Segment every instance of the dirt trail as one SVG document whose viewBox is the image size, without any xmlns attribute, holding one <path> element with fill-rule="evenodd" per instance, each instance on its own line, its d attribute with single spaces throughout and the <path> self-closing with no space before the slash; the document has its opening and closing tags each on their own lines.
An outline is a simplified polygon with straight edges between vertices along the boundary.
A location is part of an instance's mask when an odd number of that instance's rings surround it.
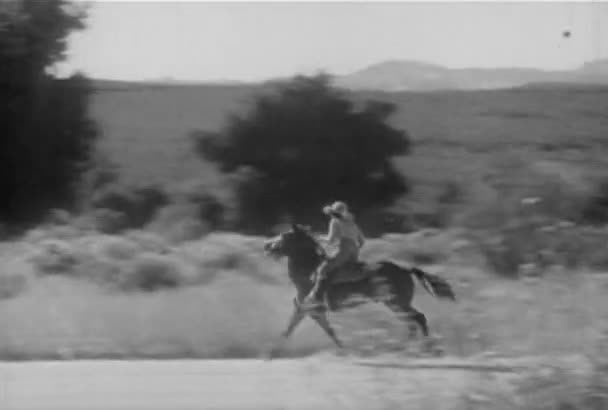
<svg viewBox="0 0 608 410">
<path fill-rule="evenodd" d="M 397 409 L 454 409 L 461 408 L 466 396 L 484 383 L 490 383 L 503 390 L 508 387 L 508 381 L 530 368 L 539 366 L 529 361 L 516 363 L 466 362 L 453 359 L 379 359 L 369 360 L 324 356 L 304 359 L 265 361 L 260 360 L 106 361 L 0 363 L 0 407 L 7 410 L 28 409 L 101 409 L 105 410 L 122 409 L 170 410 L 177 409 Z"/>
</svg>

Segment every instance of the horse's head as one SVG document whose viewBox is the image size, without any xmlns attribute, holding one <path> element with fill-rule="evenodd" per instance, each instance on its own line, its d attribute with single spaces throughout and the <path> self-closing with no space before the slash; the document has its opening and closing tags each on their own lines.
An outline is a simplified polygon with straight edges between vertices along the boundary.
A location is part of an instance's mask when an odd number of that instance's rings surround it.
<svg viewBox="0 0 608 410">
<path fill-rule="evenodd" d="M 296 224 L 292 224 L 291 229 L 264 243 L 264 248 L 265 252 L 272 256 L 277 257 L 287 256 L 289 258 L 306 258 L 315 257 L 318 247 L 317 243 L 307 228 Z"/>
</svg>

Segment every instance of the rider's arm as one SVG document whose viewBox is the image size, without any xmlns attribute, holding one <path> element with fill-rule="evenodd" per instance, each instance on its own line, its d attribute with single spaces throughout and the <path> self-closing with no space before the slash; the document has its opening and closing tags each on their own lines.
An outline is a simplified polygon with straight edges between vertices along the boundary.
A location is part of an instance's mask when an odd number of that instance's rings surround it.
<svg viewBox="0 0 608 410">
<path fill-rule="evenodd" d="M 329 230 L 328 234 L 324 240 L 329 243 L 331 243 L 338 239 L 338 233 L 339 235 L 338 228 L 338 222 L 334 219 L 332 218 L 329 225 Z"/>
<path fill-rule="evenodd" d="M 364 244 L 365 242 L 365 238 L 362 233 L 358 226 L 357 229 L 357 233 L 359 245 L 360 249 Z"/>
</svg>

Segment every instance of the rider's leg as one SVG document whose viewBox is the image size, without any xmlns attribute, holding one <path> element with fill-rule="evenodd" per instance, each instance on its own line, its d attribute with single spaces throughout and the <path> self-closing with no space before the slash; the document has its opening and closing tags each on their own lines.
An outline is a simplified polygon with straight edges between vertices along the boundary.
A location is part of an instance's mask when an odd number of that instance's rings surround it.
<svg viewBox="0 0 608 410">
<path fill-rule="evenodd" d="M 322 298 L 326 287 L 329 282 L 329 276 L 339 267 L 352 260 L 356 260 L 358 248 L 343 240 L 336 255 L 322 263 L 319 267 L 315 277 L 315 284 L 305 300 L 305 304 L 309 304 L 313 307 L 323 303 Z"/>
<path fill-rule="evenodd" d="M 318 269 L 315 275 L 315 282 L 310 292 L 305 301 L 310 303 L 317 304 L 322 303 L 321 296 L 323 293 L 325 286 L 324 286 L 327 282 L 327 278 L 329 270 L 332 269 L 334 260 L 332 259 L 328 259 L 321 264 Z"/>
</svg>

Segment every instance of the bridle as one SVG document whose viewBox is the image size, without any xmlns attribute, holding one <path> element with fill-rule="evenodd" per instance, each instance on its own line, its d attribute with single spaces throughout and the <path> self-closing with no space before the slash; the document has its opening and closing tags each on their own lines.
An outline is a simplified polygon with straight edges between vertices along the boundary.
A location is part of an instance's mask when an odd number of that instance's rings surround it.
<svg viewBox="0 0 608 410">
<path fill-rule="evenodd" d="M 320 243 L 317 239 L 312 233 L 308 232 L 307 235 L 313 240 L 317 254 L 322 258 L 320 259 L 327 259 L 328 257 L 327 251 L 325 249 Z"/>
</svg>

